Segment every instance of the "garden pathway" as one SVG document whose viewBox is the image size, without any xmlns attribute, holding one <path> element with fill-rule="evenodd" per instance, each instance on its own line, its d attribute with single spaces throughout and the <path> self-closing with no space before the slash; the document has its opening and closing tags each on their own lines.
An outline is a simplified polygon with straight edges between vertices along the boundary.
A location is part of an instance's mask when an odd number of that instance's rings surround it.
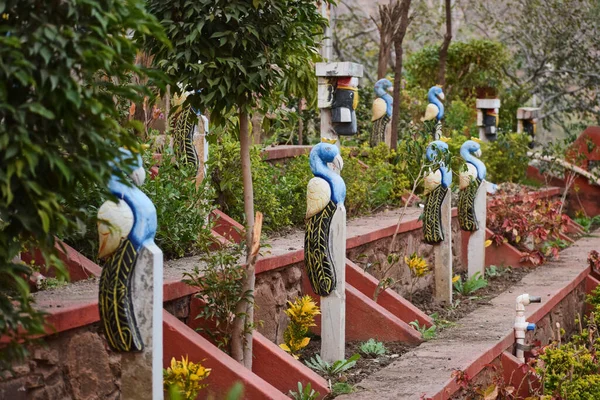
<svg viewBox="0 0 600 400">
<path fill-rule="evenodd" d="M 526 318 L 530 316 L 544 305 L 545 300 L 568 285 L 587 268 L 587 256 L 590 251 L 600 249 L 600 236 L 581 238 L 573 245 L 560 253 L 560 258 L 536 269 L 524 277 L 522 281 L 490 301 L 488 305 L 483 306 L 458 321 L 456 326 L 443 330 L 436 339 L 424 343 L 403 355 L 396 361 L 360 382 L 356 385 L 357 393 L 336 397 L 341 400 L 403 399 L 416 400 L 433 396 L 442 390 L 451 378 L 452 371 L 459 369 L 464 370 L 483 354 L 498 345 L 499 341 L 512 334 L 515 314 L 515 300 L 518 295 L 525 293 L 542 296 L 542 304 L 532 304 L 526 307 Z M 558 312 L 564 314 L 566 320 L 571 321 L 576 317 L 560 308 Z M 549 323 L 546 327 L 538 326 L 538 329 L 548 329 Z M 485 363 L 493 361 L 489 358 Z M 595 234 L 600 234 L 600 229 Z"/>
</svg>

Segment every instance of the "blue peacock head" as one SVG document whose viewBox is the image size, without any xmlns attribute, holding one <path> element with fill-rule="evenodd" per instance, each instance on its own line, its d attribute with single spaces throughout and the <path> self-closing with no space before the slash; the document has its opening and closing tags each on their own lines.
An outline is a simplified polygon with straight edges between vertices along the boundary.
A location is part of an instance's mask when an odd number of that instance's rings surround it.
<svg viewBox="0 0 600 400">
<path fill-rule="evenodd" d="M 428 161 L 433 162 L 437 162 L 439 165 L 439 170 L 442 176 L 442 186 L 449 187 L 452 181 L 452 172 L 447 168 L 446 164 L 445 155 L 449 152 L 449 148 L 447 143 L 441 140 L 436 140 L 429 144 L 426 150 L 426 157 Z"/>
<path fill-rule="evenodd" d="M 129 150 L 121 147 L 119 150 L 121 154 L 116 157 L 114 161 L 108 162 L 112 169 L 116 172 L 121 169 L 121 167 L 125 166 L 127 167 L 126 171 L 135 185 L 140 186 L 144 183 L 146 175 L 141 155 L 137 153 L 133 153 Z"/>
<path fill-rule="evenodd" d="M 479 142 L 475 140 L 468 140 L 461 145 L 460 153 L 461 157 L 467 162 L 473 165 L 476 169 L 478 178 L 482 180 L 486 178 L 487 170 L 485 164 L 478 158 L 481 157 L 481 146 Z"/>
<path fill-rule="evenodd" d="M 443 92 L 442 87 L 438 85 L 431 87 L 428 93 L 428 101 L 435 104 L 438 100 L 444 100 L 445 96 Z"/>
<path fill-rule="evenodd" d="M 426 156 L 427 160 L 431 162 L 436 161 L 443 161 L 439 158 L 443 158 L 443 154 L 448 152 L 449 150 L 448 144 L 446 142 L 439 140 L 431 142 L 428 146 L 426 150 Z"/>
<path fill-rule="evenodd" d="M 344 202 L 346 193 L 346 187 L 342 178 L 335 172 L 326 165 L 331 162 L 340 172 L 343 167 L 343 161 L 338 147 L 334 144 L 322 142 L 314 146 L 310 152 L 309 161 L 311 169 L 314 175 L 327 181 L 331 187 L 332 195 L 332 200 L 337 204 Z"/>
<path fill-rule="evenodd" d="M 460 152 L 461 156 L 465 159 L 467 158 L 469 154 L 473 154 L 476 157 L 481 157 L 481 145 L 475 141 L 473 140 L 466 140 L 461 147 Z"/>
<path fill-rule="evenodd" d="M 377 96 L 378 97 L 382 97 L 386 95 L 393 87 L 393 84 L 387 79 L 380 79 L 375 83 L 374 90 Z"/>
</svg>

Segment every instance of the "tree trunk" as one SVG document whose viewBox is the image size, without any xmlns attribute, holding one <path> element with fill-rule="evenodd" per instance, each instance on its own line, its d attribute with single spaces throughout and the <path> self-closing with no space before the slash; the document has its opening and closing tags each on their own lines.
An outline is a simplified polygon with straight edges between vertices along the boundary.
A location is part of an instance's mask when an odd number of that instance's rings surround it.
<svg viewBox="0 0 600 400">
<path fill-rule="evenodd" d="M 253 144 L 260 144 L 261 142 L 262 124 L 264 117 L 260 112 L 256 111 L 255 112 L 252 117 L 252 140 Z M 240 128 L 241 130 L 241 125 Z"/>
<path fill-rule="evenodd" d="M 400 91 L 402 80 L 402 69 L 403 51 L 402 44 L 410 21 L 408 17 L 411 1 L 412 0 L 403 0 L 402 3 L 398 0 L 398 6 L 401 7 L 400 16 L 400 20 L 398 24 L 393 37 L 395 52 L 394 84 L 393 91 L 393 105 L 391 127 L 391 148 L 395 150 L 397 148 L 399 119 L 400 101 Z"/>
<path fill-rule="evenodd" d="M 444 87 L 445 83 L 445 78 L 448 50 L 452 37 L 452 0 L 445 0 L 446 22 L 446 33 L 441 47 L 439 53 L 439 59 L 438 84 Z"/>
<path fill-rule="evenodd" d="M 305 100 L 302 98 L 300 98 L 298 104 L 298 145 L 303 145 L 303 144 L 304 122 L 302 118 L 302 114 Z"/>
<path fill-rule="evenodd" d="M 380 43 L 378 59 L 377 80 L 385 78 L 387 72 L 387 68 L 389 63 L 390 51 L 390 42 L 384 36 L 383 29 L 380 33 Z"/>
<path fill-rule="evenodd" d="M 378 28 L 380 36 L 378 60 L 377 75 L 377 80 L 385 78 L 389 61 L 391 49 L 393 31 L 392 18 L 392 5 L 390 0 L 390 5 L 379 5 L 378 10 L 379 10 L 380 22 Z"/>
<path fill-rule="evenodd" d="M 236 317 L 233 324 L 231 344 L 231 354 L 234 359 L 244 365 L 246 368 L 251 369 L 252 365 L 252 338 L 253 308 L 254 304 L 253 297 L 255 282 L 254 263 L 256 258 L 252 256 L 252 250 L 254 227 L 254 212 L 253 187 L 251 170 L 250 147 L 251 141 L 248 123 L 248 114 L 244 111 L 239 111 L 240 129 L 240 151 L 243 183 L 244 203 L 244 209 L 246 217 L 246 224 L 245 228 L 247 253 L 246 260 L 246 274 L 243 281 L 242 292 L 245 296 L 236 307 Z"/>
</svg>

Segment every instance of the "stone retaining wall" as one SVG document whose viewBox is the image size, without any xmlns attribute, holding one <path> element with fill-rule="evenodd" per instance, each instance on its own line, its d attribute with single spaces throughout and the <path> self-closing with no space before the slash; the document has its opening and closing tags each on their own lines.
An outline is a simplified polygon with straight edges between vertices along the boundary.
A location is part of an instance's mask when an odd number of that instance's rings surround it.
<svg viewBox="0 0 600 400">
<path fill-rule="evenodd" d="M 0 399 L 21 400 L 94 400 L 100 399 L 115 400 L 120 399 L 121 355 L 107 350 L 104 338 L 98 333 L 99 327 L 97 323 L 83 328 L 74 329 L 44 338 L 44 343 L 30 348 L 30 355 L 25 362 L 14 367 L 14 375 L 9 378 L 9 373 L 5 372 L 3 378 L 0 382 Z"/>
<path fill-rule="evenodd" d="M 431 269 L 433 269 L 433 246 L 424 243 L 422 229 L 398 234 L 392 251 L 400 256 L 399 261 L 390 268 L 388 261 L 388 251 L 392 238 L 388 237 L 351 249 L 347 253 L 347 257 L 358 265 L 363 268 L 367 267 L 368 272 L 378 279 L 382 279 L 385 275 L 394 279 L 398 283 L 394 288 L 400 295 L 407 297 L 410 291 L 411 279 L 410 273 L 404 261 L 404 256 L 409 256 L 414 252 L 426 259 Z M 461 233 L 457 218 L 452 218 L 452 235 L 453 271 L 457 273 L 466 270 L 466 266 L 463 266 L 461 256 L 462 252 Z M 433 272 L 415 284 L 415 291 L 421 290 L 433 284 Z"/>
</svg>

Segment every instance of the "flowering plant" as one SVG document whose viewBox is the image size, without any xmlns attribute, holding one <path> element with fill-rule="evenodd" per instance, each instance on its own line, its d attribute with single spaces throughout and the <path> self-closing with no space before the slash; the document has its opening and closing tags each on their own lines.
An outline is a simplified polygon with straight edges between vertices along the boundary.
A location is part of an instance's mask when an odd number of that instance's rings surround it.
<svg viewBox="0 0 600 400">
<path fill-rule="evenodd" d="M 176 361 L 176 359 L 172 358 L 170 367 L 163 370 L 163 382 L 166 392 L 170 387 L 174 387 L 183 400 L 195 400 L 200 390 L 209 385 L 200 383 L 210 375 L 211 369 L 206 368 L 199 363 L 188 362 L 188 356 L 182 357 L 181 361 Z"/>
<path fill-rule="evenodd" d="M 284 333 L 284 343 L 279 345 L 282 349 L 289 353 L 297 359 L 299 351 L 308 345 L 310 338 L 306 336 L 310 327 L 315 326 L 315 316 L 321 313 L 319 308 L 314 301 L 308 294 L 303 297 L 296 299 L 294 303 L 288 301 L 289 308 L 285 311 L 286 315 L 290 318 L 290 322 Z"/>
<path fill-rule="evenodd" d="M 409 269 L 411 277 L 410 300 L 411 302 L 414 291 L 414 287 L 418 280 L 426 276 L 431 273 L 427 261 L 423 257 L 419 256 L 415 252 L 409 257 L 405 257 L 405 262 Z"/>
</svg>

